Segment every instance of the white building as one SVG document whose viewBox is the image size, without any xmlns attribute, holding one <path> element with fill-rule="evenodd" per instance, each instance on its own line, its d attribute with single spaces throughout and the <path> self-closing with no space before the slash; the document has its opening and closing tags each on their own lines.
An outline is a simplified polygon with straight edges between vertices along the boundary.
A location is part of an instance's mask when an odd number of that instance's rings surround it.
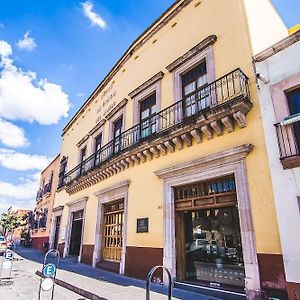
<svg viewBox="0 0 300 300">
<path fill-rule="evenodd" d="M 289 295 L 289 299 L 300 299 L 300 30 L 293 34 L 278 43 L 255 56 L 254 60 L 258 83 L 260 90 L 260 101 L 272 180 L 277 213 L 285 272 L 285 277 Z M 285 284 L 284 277 L 279 283 Z"/>
</svg>

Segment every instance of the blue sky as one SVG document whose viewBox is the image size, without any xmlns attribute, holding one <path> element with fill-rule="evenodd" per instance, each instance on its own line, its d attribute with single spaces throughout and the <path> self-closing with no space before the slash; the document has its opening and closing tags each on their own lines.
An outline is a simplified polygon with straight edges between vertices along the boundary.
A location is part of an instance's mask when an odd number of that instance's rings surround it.
<svg viewBox="0 0 300 300">
<path fill-rule="evenodd" d="M 34 203 L 34 196 L 37 190 L 38 174 L 59 151 L 61 130 L 78 109 L 136 37 L 173 3 L 173 0 L 131 0 L 115 1 L 107 0 L 86 2 L 71 0 L 25 0 L 0 0 L 0 53 L 3 59 L 0 68 L 0 212 L 8 208 L 10 203 L 20 207 L 31 207 Z M 272 0 L 289 28 L 299 22 L 300 0 Z"/>
</svg>

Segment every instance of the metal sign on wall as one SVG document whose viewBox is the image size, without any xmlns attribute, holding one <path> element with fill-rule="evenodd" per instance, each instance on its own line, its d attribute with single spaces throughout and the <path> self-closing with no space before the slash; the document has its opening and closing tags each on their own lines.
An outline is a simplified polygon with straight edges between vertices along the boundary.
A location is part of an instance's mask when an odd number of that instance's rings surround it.
<svg viewBox="0 0 300 300">
<path fill-rule="evenodd" d="M 141 218 L 137 219 L 137 233 L 147 233 L 149 230 L 149 218 Z"/>
</svg>

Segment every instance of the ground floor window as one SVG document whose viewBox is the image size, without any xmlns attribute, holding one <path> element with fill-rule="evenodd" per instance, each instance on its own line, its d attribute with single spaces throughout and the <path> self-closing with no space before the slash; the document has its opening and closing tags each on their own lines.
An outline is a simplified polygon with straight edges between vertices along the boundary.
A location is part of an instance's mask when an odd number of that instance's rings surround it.
<svg viewBox="0 0 300 300">
<path fill-rule="evenodd" d="M 104 205 L 104 215 L 103 238 L 103 242 L 102 249 L 103 247 L 102 256 L 103 260 L 119 262 L 121 261 L 123 240 L 122 240 L 124 217 L 124 201 L 122 198 L 121 200 L 115 201 L 111 203 Z"/>
<path fill-rule="evenodd" d="M 177 276 L 179 280 L 216 287 L 235 289 L 243 289 L 245 285 L 245 276 L 242 246 L 234 178 L 230 176 L 223 178 L 219 178 L 208 181 L 196 183 L 175 188 L 174 192 L 175 198 L 176 220 L 176 232 Z"/>
</svg>

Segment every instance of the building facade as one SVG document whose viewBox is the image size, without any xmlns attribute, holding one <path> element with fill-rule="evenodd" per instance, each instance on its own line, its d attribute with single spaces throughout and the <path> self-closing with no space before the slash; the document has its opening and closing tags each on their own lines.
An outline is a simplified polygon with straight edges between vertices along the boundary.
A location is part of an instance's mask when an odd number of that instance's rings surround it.
<svg viewBox="0 0 300 300">
<path fill-rule="evenodd" d="M 54 211 L 59 220 L 58 233 L 58 248 L 64 256 L 75 255 L 80 262 L 142 279 L 153 265 L 163 265 L 169 269 L 178 286 L 184 287 L 197 286 L 203 289 L 223 291 L 229 298 L 246 293 L 249 299 L 258 299 L 262 293 L 262 282 L 275 280 L 270 273 L 270 263 L 283 270 L 282 255 L 258 97 L 255 75 L 251 57 L 289 34 L 289 33 L 269 0 L 254 0 L 203 1 L 181 0 L 176 2 L 135 41 L 99 85 L 63 130 L 58 190 L 55 199 Z"/>
<path fill-rule="evenodd" d="M 55 193 L 58 182 L 58 176 L 59 164 L 60 160 L 58 154 L 51 163 L 41 172 L 40 183 L 40 187 L 37 193 L 36 200 L 36 206 L 33 212 L 31 223 L 31 231 L 32 247 L 41 251 L 45 251 L 49 248 L 49 244 L 50 230 L 52 222 L 52 211 L 54 203 Z"/>
<path fill-rule="evenodd" d="M 297 229 L 300 228 L 300 63 L 299 59 L 300 49 L 300 28 L 298 25 L 298 30 L 290 36 L 255 56 L 256 70 L 258 74 L 260 91 L 260 101 L 267 147 L 274 192 L 274 196 L 278 218 L 279 228 L 289 299 L 300 299 L 300 274 L 299 270 L 300 262 L 300 237 Z"/>
</svg>

